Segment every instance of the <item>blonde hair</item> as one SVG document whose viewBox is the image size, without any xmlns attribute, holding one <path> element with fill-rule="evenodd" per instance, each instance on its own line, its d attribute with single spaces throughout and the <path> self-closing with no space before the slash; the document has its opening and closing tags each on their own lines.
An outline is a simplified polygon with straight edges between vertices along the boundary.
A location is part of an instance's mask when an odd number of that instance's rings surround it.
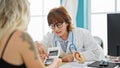
<svg viewBox="0 0 120 68">
<path fill-rule="evenodd" d="M 0 39 L 7 33 L 11 33 L 12 31 L 17 29 L 22 30 L 23 30 L 27 27 L 29 20 L 29 10 L 30 12 L 29 8 L 29 4 L 28 0 L 0 0 Z"/>
<path fill-rule="evenodd" d="M 69 14 L 65 8 L 66 7 L 61 6 L 60 7 L 51 9 L 49 13 L 48 14 L 47 18 L 48 22 L 49 25 L 55 23 L 56 21 L 60 22 L 64 22 L 68 24 L 67 29 L 68 33 L 70 31 L 72 31 L 73 27 L 72 23 L 71 22 L 71 18 Z"/>
</svg>

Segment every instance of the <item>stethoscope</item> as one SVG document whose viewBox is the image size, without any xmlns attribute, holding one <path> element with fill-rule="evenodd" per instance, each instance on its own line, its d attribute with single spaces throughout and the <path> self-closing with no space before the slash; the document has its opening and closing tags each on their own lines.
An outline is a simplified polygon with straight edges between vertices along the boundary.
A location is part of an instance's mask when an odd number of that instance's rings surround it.
<svg viewBox="0 0 120 68">
<path fill-rule="evenodd" d="M 77 51 L 77 49 L 74 43 L 74 35 L 72 31 L 72 41 L 70 42 L 73 42 L 69 45 L 69 49 L 72 54 L 74 52 Z M 57 47 L 57 41 L 54 41 L 53 47 Z M 55 40 L 55 36 L 54 34 L 54 38 Z"/>
</svg>

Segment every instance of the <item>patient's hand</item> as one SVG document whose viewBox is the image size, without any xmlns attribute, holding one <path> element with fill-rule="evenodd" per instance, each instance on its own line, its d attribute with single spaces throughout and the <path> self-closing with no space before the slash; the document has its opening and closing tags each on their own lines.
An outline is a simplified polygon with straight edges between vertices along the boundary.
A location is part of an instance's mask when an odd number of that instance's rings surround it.
<svg viewBox="0 0 120 68">
<path fill-rule="evenodd" d="M 45 58 L 48 57 L 48 54 L 43 45 L 41 44 L 37 41 L 35 41 L 35 45 L 36 45 L 40 55 L 40 57 L 42 60 L 43 62 Z"/>
<path fill-rule="evenodd" d="M 74 58 L 72 54 L 69 54 L 65 55 L 63 58 L 62 56 L 62 61 L 65 62 L 71 62 L 75 59 Z"/>
<path fill-rule="evenodd" d="M 55 58 L 53 63 L 46 68 L 59 68 L 59 67 L 62 63 L 61 59 L 57 58 Z"/>
</svg>

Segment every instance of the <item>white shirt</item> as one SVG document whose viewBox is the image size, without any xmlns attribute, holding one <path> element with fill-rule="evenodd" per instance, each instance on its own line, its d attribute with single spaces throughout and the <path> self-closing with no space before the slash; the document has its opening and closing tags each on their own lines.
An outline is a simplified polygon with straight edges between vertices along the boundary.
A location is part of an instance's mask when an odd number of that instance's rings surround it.
<svg viewBox="0 0 120 68">
<path fill-rule="evenodd" d="M 89 31 L 85 29 L 81 28 L 75 28 L 74 30 L 73 28 L 73 32 L 72 30 L 74 37 L 74 43 L 76 47 L 78 52 L 80 52 L 81 55 L 82 53 L 87 61 L 92 60 L 96 60 L 94 61 L 104 59 L 104 54 L 102 49 L 100 45 L 98 45 L 94 39 Z M 44 48 L 54 47 L 54 43 L 57 38 L 55 38 L 55 34 L 51 32 L 48 32 L 43 38 L 41 41 L 41 43 L 46 47 Z M 68 39 L 68 43 L 66 53 L 62 50 L 60 43 L 57 43 L 57 46 L 59 46 L 61 51 L 61 56 L 63 56 L 67 53 L 71 53 L 69 49 L 69 45 L 72 43 L 70 39 L 72 38 L 71 37 L 67 37 L 70 38 Z M 72 36 L 70 33 L 69 36 Z"/>
</svg>

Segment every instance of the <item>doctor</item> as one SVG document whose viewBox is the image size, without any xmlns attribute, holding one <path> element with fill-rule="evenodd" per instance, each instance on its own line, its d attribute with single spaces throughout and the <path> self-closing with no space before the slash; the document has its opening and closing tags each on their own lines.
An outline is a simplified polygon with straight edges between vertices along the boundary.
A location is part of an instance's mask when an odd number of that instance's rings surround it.
<svg viewBox="0 0 120 68">
<path fill-rule="evenodd" d="M 84 29 L 80 28 L 73 28 L 71 21 L 71 17 L 70 16 L 66 10 L 63 6 L 61 6 L 57 8 L 53 8 L 49 13 L 47 19 L 48 19 L 48 23 L 50 27 L 52 30 L 52 32 L 48 32 L 39 43 L 37 41 L 36 44 L 38 46 L 39 50 L 42 55 L 41 55 L 43 58 L 46 57 L 47 53 L 45 50 L 50 47 L 59 47 L 61 51 L 60 56 L 62 59 L 62 61 L 69 62 L 70 62 L 74 61 L 74 57 L 73 54 L 75 51 L 79 52 L 82 57 L 81 56 L 81 61 L 83 62 L 91 60 L 101 60 L 103 57 L 103 53 L 102 48 L 98 45 L 97 44 L 90 33 L 90 32 Z M 86 61 L 83 61 L 84 60 Z"/>
</svg>

